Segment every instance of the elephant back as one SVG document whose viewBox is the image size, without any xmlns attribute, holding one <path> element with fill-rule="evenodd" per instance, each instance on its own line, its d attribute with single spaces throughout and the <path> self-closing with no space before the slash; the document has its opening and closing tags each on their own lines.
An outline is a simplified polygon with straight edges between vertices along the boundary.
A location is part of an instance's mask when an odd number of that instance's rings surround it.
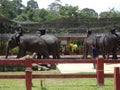
<svg viewBox="0 0 120 90">
<path fill-rule="evenodd" d="M 46 41 L 46 43 L 50 44 L 49 45 L 54 43 L 57 42 L 58 42 L 58 38 L 54 35 L 50 35 L 46 34 L 46 35 L 39 36 Z"/>
<path fill-rule="evenodd" d="M 36 36 L 24 36 L 20 37 L 20 44 L 24 45 L 22 44 L 29 45 L 34 45 L 32 44 L 38 45 L 36 44 L 42 45 L 46 45 L 46 44 L 45 40 Z"/>
</svg>

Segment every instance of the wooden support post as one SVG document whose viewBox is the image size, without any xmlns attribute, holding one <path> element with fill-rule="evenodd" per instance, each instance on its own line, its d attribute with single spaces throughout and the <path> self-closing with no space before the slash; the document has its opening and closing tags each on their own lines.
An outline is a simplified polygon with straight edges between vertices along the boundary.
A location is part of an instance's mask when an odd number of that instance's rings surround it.
<svg viewBox="0 0 120 90">
<path fill-rule="evenodd" d="M 32 59 L 27 58 L 25 62 L 26 66 L 26 71 L 25 69 L 26 73 L 26 77 L 25 75 L 26 81 L 26 90 L 32 90 Z"/>
<path fill-rule="evenodd" d="M 97 84 L 100 85 L 104 85 L 104 59 L 102 58 L 97 58 L 97 70 L 96 68 L 97 72 L 96 70 L 97 76 Z"/>
<path fill-rule="evenodd" d="M 120 68 L 119 67 L 115 67 L 114 70 L 114 90 L 120 90 Z"/>
</svg>

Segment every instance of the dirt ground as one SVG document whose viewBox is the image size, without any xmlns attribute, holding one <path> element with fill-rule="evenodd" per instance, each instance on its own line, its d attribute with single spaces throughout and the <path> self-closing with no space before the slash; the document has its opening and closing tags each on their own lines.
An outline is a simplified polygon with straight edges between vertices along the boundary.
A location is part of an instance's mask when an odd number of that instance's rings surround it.
<svg viewBox="0 0 120 90">
<path fill-rule="evenodd" d="M 86 72 L 96 72 L 96 69 L 93 69 L 93 64 L 58 64 L 57 66 L 60 71 L 60 72 L 65 74 L 66 72 L 66 74 L 69 73 L 73 73 Z M 114 67 L 120 67 L 120 64 L 104 64 L 104 73 L 114 73 Z"/>
<path fill-rule="evenodd" d="M 61 73 L 67 73 L 65 74 L 69 73 L 73 73 L 86 72 L 96 72 L 96 69 L 93 68 L 93 64 L 84 64 L 86 63 L 82 64 L 78 64 L 72 63 L 74 64 L 69 63 L 71 64 L 58 64 L 57 66 Z M 104 67 L 104 73 L 114 73 L 114 67 L 120 67 L 120 64 L 106 64 L 105 62 Z M 62 58 L 68 58 L 66 57 L 73 58 L 79 58 L 83 57 L 79 55 L 75 55 L 73 56 L 69 57 L 71 56 L 65 56 Z M 90 58 L 90 56 L 87 57 Z M 103 57 L 101 56 L 100 56 L 98 57 Z M 119 58 L 118 60 L 120 60 Z"/>
</svg>

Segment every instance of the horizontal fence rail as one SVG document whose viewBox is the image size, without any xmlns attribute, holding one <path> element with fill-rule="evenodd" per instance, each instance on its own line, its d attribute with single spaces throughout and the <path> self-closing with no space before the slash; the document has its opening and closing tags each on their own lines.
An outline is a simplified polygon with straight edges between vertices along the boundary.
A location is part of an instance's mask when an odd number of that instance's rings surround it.
<svg viewBox="0 0 120 90">
<path fill-rule="evenodd" d="M 58 63 L 96 63 L 98 62 L 94 59 L 82 59 L 84 60 L 80 59 L 36 59 L 32 60 L 32 63 L 47 63 L 51 64 Z M 17 59 L 12 60 L 0 59 L 0 64 L 25 64 L 26 62 L 25 61 L 26 59 L 21 60 Z M 113 63 L 111 64 L 116 63 L 120 63 L 120 60 L 115 60 L 117 59 L 113 60 L 104 60 L 103 58 L 104 63 L 110 63 L 108 64 Z"/>
</svg>

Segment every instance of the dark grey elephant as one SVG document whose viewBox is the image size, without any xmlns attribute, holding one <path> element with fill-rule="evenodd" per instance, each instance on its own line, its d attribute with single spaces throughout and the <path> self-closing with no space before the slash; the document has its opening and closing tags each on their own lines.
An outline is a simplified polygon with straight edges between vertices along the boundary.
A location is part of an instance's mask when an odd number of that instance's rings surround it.
<svg viewBox="0 0 120 90">
<path fill-rule="evenodd" d="M 84 47 L 83 58 L 86 59 L 88 58 L 88 54 L 91 54 L 92 52 L 92 48 L 93 44 L 98 51 L 99 54 L 99 50 L 98 39 L 94 34 L 92 34 L 90 35 L 84 39 L 83 45 Z"/>
<path fill-rule="evenodd" d="M 49 55 L 47 46 L 45 40 L 42 39 L 42 38 L 35 36 L 22 36 L 19 38 L 18 38 L 15 36 L 14 36 L 10 38 L 7 43 L 6 56 L 6 58 L 8 58 L 9 50 L 17 46 L 19 46 L 19 51 L 17 57 L 18 58 L 19 58 L 26 55 L 26 51 L 32 52 L 32 53 L 36 52 L 38 54 L 43 55 L 47 58 L 49 58 Z"/>
<path fill-rule="evenodd" d="M 50 35 L 46 34 L 41 36 L 39 37 L 43 39 L 44 39 L 48 47 L 48 50 L 49 54 L 53 56 L 53 59 L 57 59 L 55 58 L 59 59 L 60 57 L 59 53 L 60 49 L 59 51 L 60 47 L 60 43 L 58 39 L 55 35 Z"/>
<path fill-rule="evenodd" d="M 101 37 L 99 41 L 99 43 L 100 51 L 103 56 L 103 58 L 106 58 L 106 56 L 108 60 L 109 59 L 109 55 L 112 54 L 112 59 L 117 59 L 117 50 L 120 44 L 120 41 L 118 37 L 117 37 L 113 34 L 109 34 L 111 33 L 107 34 L 106 34 L 102 36 Z"/>
</svg>

